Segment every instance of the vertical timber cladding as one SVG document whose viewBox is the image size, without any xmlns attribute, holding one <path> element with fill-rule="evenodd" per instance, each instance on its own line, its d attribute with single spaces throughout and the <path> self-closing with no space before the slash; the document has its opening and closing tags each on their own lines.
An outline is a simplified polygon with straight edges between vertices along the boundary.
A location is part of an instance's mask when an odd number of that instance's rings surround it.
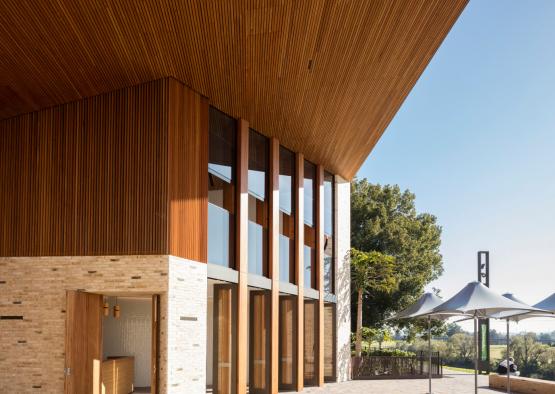
<svg viewBox="0 0 555 394">
<path fill-rule="evenodd" d="M 123 254 L 160 254 L 165 250 L 166 236 L 166 177 L 162 176 L 166 167 L 167 138 L 165 112 L 167 84 L 163 81 L 155 81 L 9 119 L 0 122 L 0 178 L 2 182 L 0 201 L 3 211 L 0 220 L 0 256 L 104 255 Z"/>
<path fill-rule="evenodd" d="M 0 206 L 4 207 L 0 220 L 0 256 L 74 256 L 97 255 L 170 254 L 198 261 L 206 262 L 206 232 L 207 188 L 206 184 L 208 112 L 208 101 L 176 80 L 166 78 L 0 121 Z"/>
<path fill-rule="evenodd" d="M 207 238 L 208 180 L 206 172 L 208 167 L 208 148 L 209 108 L 208 99 L 200 95 L 174 79 L 168 79 L 169 88 L 168 131 L 168 248 L 169 254 L 201 262 L 207 263 Z"/>
</svg>

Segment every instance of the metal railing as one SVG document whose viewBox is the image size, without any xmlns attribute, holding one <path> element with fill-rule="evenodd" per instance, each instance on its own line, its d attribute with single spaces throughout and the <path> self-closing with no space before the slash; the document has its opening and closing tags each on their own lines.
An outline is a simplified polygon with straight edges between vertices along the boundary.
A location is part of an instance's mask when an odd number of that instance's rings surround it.
<svg viewBox="0 0 555 394">
<path fill-rule="evenodd" d="M 419 352 L 413 356 L 371 356 L 353 357 L 352 362 L 352 379 L 387 379 L 410 378 L 427 378 L 429 369 L 429 360 L 427 352 Z M 431 362 L 432 374 L 435 377 L 441 377 L 443 373 L 442 366 L 442 360 L 438 352 L 432 352 L 432 364 Z"/>
</svg>

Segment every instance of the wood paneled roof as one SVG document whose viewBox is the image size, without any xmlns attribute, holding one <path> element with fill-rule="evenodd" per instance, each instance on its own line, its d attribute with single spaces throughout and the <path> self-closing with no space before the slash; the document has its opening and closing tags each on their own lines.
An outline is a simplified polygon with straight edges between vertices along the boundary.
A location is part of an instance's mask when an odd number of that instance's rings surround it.
<svg viewBox="0 0 555 394">
<path fill-rule="evenodd" d="M 256 1 L 234 0 L 3 0 L 0 4 L 0 119 L 167 76 L 173 76 L 209 98 L 213 105 L 233 116 L 246 118 L 252 127 L 268 136 L 276 136 L 287 148 L 303 152 L 306 158 L 348 178 L 354 175 L 379 138 L 463 9 L 468 0 L 280 0 Z"/>
</svg>

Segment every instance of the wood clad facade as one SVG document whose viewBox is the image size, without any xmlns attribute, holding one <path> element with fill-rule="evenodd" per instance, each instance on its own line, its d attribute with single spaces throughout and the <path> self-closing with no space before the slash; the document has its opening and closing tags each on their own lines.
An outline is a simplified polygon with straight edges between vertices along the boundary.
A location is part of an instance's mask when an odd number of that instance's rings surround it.
<svg viewBox="0 0 555 394">
<path fill-rule="evenodd" d="M 216 107 L 236 118 L 248 119 L 252 127 L 280 140 L 290 150 L 303 152 L 307 159 L 349 179 L 354 175 L 373 147 L 415 83 L 466 4 L 468 0 L 401 0 L 379 1 L 344 0 L 277 1 L 269 0 L 251 2 L 243 0 L 214 1 L 122 0 L 115 2 L 103 0 L 80 2 L 70 0 L 23 2 L 19 0 L 5 0 L 0 3 L 0 119 L 172 75 L 209 99 Z"/>
<path fill-rule="evenodd" d="M 171 254 L 202 262 L 206 262 L 207 153 L 208 101 L 176 80 L 167 78 L 1 121 L 0 126 L 0 178 L 2 182 L 0 193 L 0 256 L 18 256 Z"/>
</svg>

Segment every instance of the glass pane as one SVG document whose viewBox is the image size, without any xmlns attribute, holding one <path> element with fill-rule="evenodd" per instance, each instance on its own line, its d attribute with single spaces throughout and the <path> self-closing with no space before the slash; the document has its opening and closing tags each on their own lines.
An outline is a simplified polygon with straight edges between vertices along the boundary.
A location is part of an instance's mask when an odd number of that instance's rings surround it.
<svg viewBox="0 0 555 394">
<path fill-rule="evenodd" d="M 209 153 L 208 176 L 209 183 L 208 188 L 208 262 L 228 267 L 234 267 L 234 249 L 235 231 L 234 226 L 235 194 L 234 181 L 236 146 L 236 120 L 210 106 Z"/>
<path fill-rule="evenodd" d="M 325 234 L 324 239 L 324 288 L 325 292 L 330 293 L 334 293 L 334 273 L 335 271 L 333 255 L 333 238 Z"/>
<path fill-rule="evenodd" d="M 228 116 L 222 112 L 210 106 L 209 147 L 209 162 L 208 166 L 209 172 L 230 183 L 232 182 L 234 176 L 236 153 L 236 120 Z"/>
<path fill-rule="evenodd" d="M 262 135 L 251 129 L 249 133 L 249 154 L 248 177 L 248 187 L 249 193 L 261 200 L 265 200 L 266 191 L 267 187 L 266 182 L 266 178 L 268 167 L 268 139 Z"/>
<path fill-rule="evenodd" d="M 280 208 L 280 280 L 284 282 L 295 283 L 294 272 L 295 268 L 294 263 L 294 240 L 295 236 L 294 225 L 294 185 L 295 163 L 295 157 L 294 153 L 280 146 L 280 161 L 279 184 Z"/>
<path fill-rule="evenodd" d="M 249 289 L 250 296 L 249 305 L 250 312 L 249 321 L 249 367 L 248 380 L 249 392 L 254 394 L 259 393 L 265 393 L 269 392 L 268 388 L 270 377 L 270 298 L 270 291 L 254 290 Z"/>
<path fill-rule="evenodd" d="M 280 210 L 290 215 L 293 213 L 293 202 L 294 196 L 293 192 L 294 188 L 293 186 L 295 169 L 295 157 L 294 153 L 280 146 L 280 161 L 279 184 Z"/>
<path fill-rule="evenodd" d="M 325 171 L 324 176 L 324 230 L 325 234 L 329 235 L 333 235 L 333 211 L 334 207 L 333 200 L 333 175 Z"/>
<path fill-rule="evenodd" d="M 335 381 L 335 362 L 336 358 L 335 351 L 336 336 L 335 332 L 336 330 L 335 325 L 336 319 L 335 308 L 335 304 L 330 304 L 326 303 L 324 306 L 324 378 L 326 382 Z"/>
<path fill-rule="evenodd" d="M 208 205 L 208 262 L 214 264 L 230 267 L 230 246 L 231 242 L 230 238 L 231 216 L 228 211 L 210 203 Z"/>
<path fill-rule="evenodd" d="M 236 312 L 237 285 L 233 284 L 220 284 L 210 280 L 208 281 L 207 326 L 208 339 L 207 344 L 207 386 L 211 386 L 213 393 L 235 393 L 234 380 L 234 373 L 236 366 L 236 355 L 237 355 L 235 330 L 236 326 Z"/>
<path fill-rule="evenodd" d="M 295 296 L 279 296 L 279 311 L 279 390 L 292 390 L 295 388 L 296 376 L 296 332 L 296 321 L 297 315 L 296 311 L 297 299 Z"/>
<path fill-rule="evenodd" d="M 304 380 L 305 386 L 311 386 L 316 385 L 316 349 L 318 342 L 318 313 L 317 302 L 305 300 L 304 303 Z"/>
<path fill-rule="evenodd" d="M 334 176 L 326 171 L 324 174 L 324 291 L 328 293 L 334 293 L 334 277 L 335 273 L 334 258 L 334 245 L 333 241 L 334 229 Z"/>
<path fill-rule="evenodd" d="M 268 204 L 265 199 L 267 187 L 268 157 L 268 152 L 269 148 L 268 139 L 255 131 L 251 129 L 249 132 L 249 154 L 248 177 L 248 190 L 249 194 L 248 201 L 248 260 L 249 272 L 259 275 L 268 276 L 267 262 L 268 258 L 267 238 L 268 218 Z"/>
<path fill-rule="evenodd" d="M 312 262 L 314 257 L 314 249 L 304 244 L 304 286 L 310 288 L 314 288 L 312 278 L 313 274 L 312 269 L 313 266 Z"/>
<path fill-rule="evenodd" d="M 315 221 L 314 218 L 315 177 L 316 173 L 316 166 L 313 164 L 305 160 L 304 165 L 304 223 L 310 226 L 314 226 Z"/>
</svg>

